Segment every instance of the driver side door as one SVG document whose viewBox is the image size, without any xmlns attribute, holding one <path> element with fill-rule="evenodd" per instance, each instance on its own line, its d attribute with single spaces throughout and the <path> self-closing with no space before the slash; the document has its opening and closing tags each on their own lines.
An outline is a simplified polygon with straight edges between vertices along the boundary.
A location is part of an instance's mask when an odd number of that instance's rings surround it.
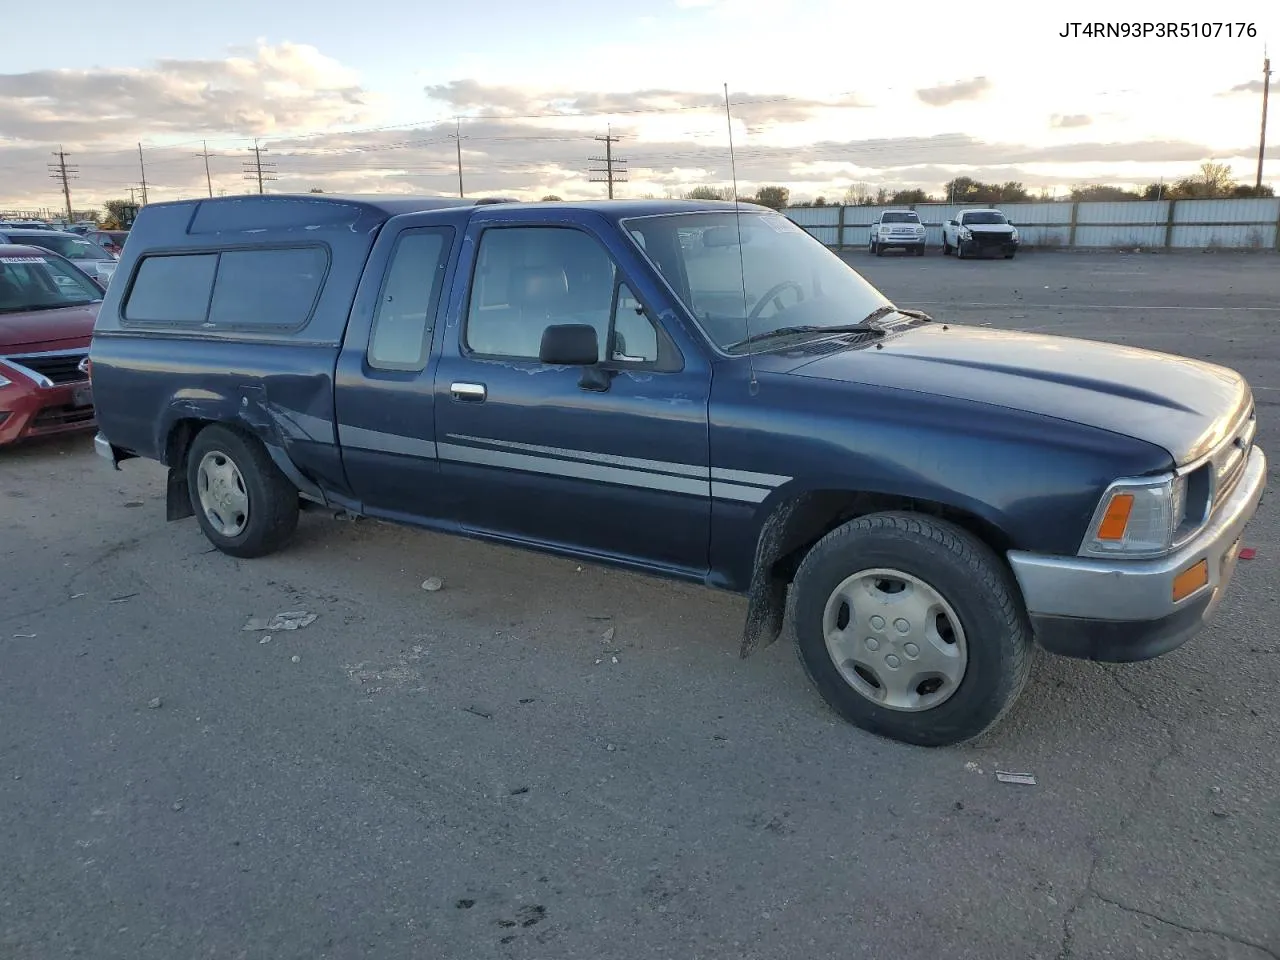
<svg viewBox="0 0 1280 960">
<path fill-rule="evenodd" d="M 471 284 L 450 325 L 436 377 L 436 432 L 443 483 L 458 497 L 460 524 L 473 534 L 543 546 L 701 580 L 708 566 L 710 495 L 708 404 L 711 373 L 701 358 L 683 353 L 641 293 L 642 286 L 622 271 L 610 231 L 597 233 L 578 223 L 514 223 L 474 224 L 467 248 L 474 258 L 458 272 L 470 271 Z M 543 332 L 551 324 L 586 324 L 596 328 L 601 353 L 588 378 L 583 368 L 543 364 L 538 358 Z"/>
</svg>

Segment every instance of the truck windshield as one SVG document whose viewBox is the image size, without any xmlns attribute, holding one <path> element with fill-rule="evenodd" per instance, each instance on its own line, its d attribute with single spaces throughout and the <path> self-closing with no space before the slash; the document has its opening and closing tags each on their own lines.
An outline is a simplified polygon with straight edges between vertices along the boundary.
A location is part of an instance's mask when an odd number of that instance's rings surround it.
<svg viewBox="0 0 1280 960">
<path fill-rule="evenodd" d="M 783 328 L 824 328 L 857 324 L 891 302 L 825 246 L 780 214 L 743 210 L 740 219 L 732 212 L 657 215 L 624 220 L 624 228 L 664 277 L 710 339 L 722 350 L 744 351 L 743 340 Z"/>
<path fill-rule="evenodd" d="M 963 214 L 963 222 L 966 225 L 977 224 L 1005 224 L 1007 221 L 1003 214 L 996 212 L 975 212 Z"/>
<path fill-rule="evenodd" d="M 913 212 L 889 212 L 882 215 L 881 223 L 910 223 L 914 224 L 920 222 L 917 214 Z"/>
<path fill-rule="evenodd" d="M 102 299 L 102 291 L 75 268 L 53 259 L 30 254 L 0 254 L 0 315 L 87 305 Z"/>
</svg>

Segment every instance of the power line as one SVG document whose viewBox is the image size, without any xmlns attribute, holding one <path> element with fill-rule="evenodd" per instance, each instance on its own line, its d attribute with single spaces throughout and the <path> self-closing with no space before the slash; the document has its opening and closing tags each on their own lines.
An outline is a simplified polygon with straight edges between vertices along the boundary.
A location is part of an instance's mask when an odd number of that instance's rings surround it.
<svg viewBox="0 0 1280 960">
<path fill-rule="evenodd" d="M 1264 49 L 1263 82 L 1262 115 L 1257 168 L 1257 172 L 1255 185 L 1257 193 L 1261 191 L 1266 140 L 1266 133 L 1269 87 L 1271 73 L 1270 60 Z"/>
<path fill-rule="evenodd" d="M 78 168 L 68 166 L 66 162 L 66 155 L 60 146 L 59 150 L 52 154 L 57 158 L 57 163 L 47 165 L 51 172 L 50 177 L 61 182 L 66 208 L 68 224 L 74 219 L 72 209 L 69 186 L 69 180 L 78 178 Z"/>
<path fill-rule="evenodd" d="M 463 178 L 461 144 L 462 138 L 460 130 L 460 118 L 455 118 L 455 132 L 452 136 L 455 141 L 456 147 L 456 157 L 458 188 L 458 194 L 459 198 L 464 198 Z"/>
<path fill-rule="evenodd" d="M 278 178 L 274 175 L 275 167 L 274 162 L 263 162 L 261 153 L 266 149 L 260 146 L 256 138 L 253 149 L 254 159 L 243 163 L 245 180 L 257 180 L 259 193 L 264 193 L 264 181 L 273 181 Z"/>
<path fill-rule="evenodd" d="M 592 157 L 588 160 L 593 163 L 605 163 L 605 168 L 594 167 L 589 169 L 591 174 L 604 174 L 604 177 L 596 176 L 589 177 L 589 182 L 606 182 L 607 186 L 609 199 L 614 199 L 614 182 L 627 182 L 627 175 L 625 167 L 627 160 L 614 157 L 612 153 L 612 145 L 621 139 L 611 135 L 611 126 L 608 133 L 605 137 L 595 137 L 594 140 L 604 142 L 606 148 L 605 157 Z M 620 168 L 615 173 L 615 164 Z"/>
<path fill-rule="evenodd" d="M 141 191 L 142 205 L 144 206 L 148 204 L 145 164 L 143 157 L 143 152 L 141 142 L 137 144 L 141 179 Z"/>
<path fill-rule="evenodd" d="M 194 155 L 197 157 L 203 157 L 204 165 L 209 198 L 213 198 L 213 194 L 209 164 L 209 154 L 207 146 L 207 141 L 202 141 L 202 152 Z"/>
</svg>

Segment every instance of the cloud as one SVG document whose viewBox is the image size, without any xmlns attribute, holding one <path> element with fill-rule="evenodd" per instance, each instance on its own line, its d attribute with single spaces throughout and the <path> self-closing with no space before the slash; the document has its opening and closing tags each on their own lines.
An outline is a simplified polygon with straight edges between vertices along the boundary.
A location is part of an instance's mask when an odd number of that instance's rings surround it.
<svg viewBox="0 0 1280 960">
<path fill-rule="evenodd" d="M 1262 94 L 1264 85 L 1261 79 L 1256 79 L 1238 84 L 1228 90 L 1218 93 L 1217 96 L 1222 97 L 1233 96 L 1239 94 Z"/>
<path fill-rule="evenodd" d="M 930 106 L 945 106 L 956 102 L 978 100 L 993 86 L 988 79 L 980 77 L 915 90 L 919 100 Z"/>
<path fill-rule="evenodd" d="M 285 43 L 275 46 L 261 45 L 246 55 L 217 60 L 159 60 L 149 69 L 46 70 L 0 75 L 0 128 L 13 140 L 86 143 L 108 141 L 123 134 L 140 139 L 177 133 L 258 135 L 360 122 L 366 115 L 367 94 L 352 72 L 308 46 Z"/>
<path fill-rule="evenodd" d="M 426 96 L 463 115 L 513 119 L 557 116 L 593 116 L 598 117 L 669 113 L 684 111 L 721 111 L 724 106 L 723 94 L 712 91 L 689 91 L 655 88 L 624 92 L 547 90 L 536 91 L 504 86 L 486 86 L 472 78 L 425 86 Z M 869 106 L 852 93 L 828 100 L 789 96 L 776 93 L 730 92 L 732 115 L 750 125 L 803 122 L 820 110 Z"/>
<path fill-rule="evenodd" d="M 1090 125 L 1093 121 L 1091 115 L 1083 114 L 1064 115 L 1054 114 L 1051 118 L 1050 123 L 1052 127 L 1060 129 L 1077 128 Z"/>
<path fill-rule="evenodd" d="M 458 187 L 454 120 L 400 127 L 323 132 L 349 117 L 363 116 L 365 95 L 356 78 L 308 48 L 257 48 L 228 61 L 169 61 L 145 71 L 93 71 L 102 89 L 91 91 L 78 71 L 0 76 L 0 112 L 45 110 L 47 122 L 89 127 L 82 141 L 65 143 L 80 174 L 72 184 L 72 202 L 79 210 L 125 195 L 139 180 L 136 140 L 143 139 L 151 200 L 204 196 L 204 164 L 191 143 L 156 148 L 146 143 L 147 132 L 190 129 L 190 123 L 222 124 L 229 110 L 231 127 L 209 126 L 213 192 L 242 193 L 254 187 L 243 178 L 252 133 L 259 130 L 278 177 L 270 190 L 455 195 Z M 468 196 L 494 194 L 534 199 L 550 192 L 569 199 L 603 196 L 604 186 L 588 181 L 589 158 L 598 155 L 606 121 L 621 140 L 613 150 L 628 161 L 629 178 L 620 195 L 679 194 L 697 184 L 724 185 L 731 181 L 720 93 L 651 87 L 634 91 L 526 90 L 463 79 L 427 88 L 442 117 L 461 113 L 464 185 Z M 1163 164 L 1167 179 L 1211 157 L 1252 157 L 1255 147 L 1236 150 L 1179 139 L 1115 142 L 1086 141 L 1048 146 L 989 141 L 964 133 L 874 139 L 815 139 L 798 125 L 845 101 L 742 92 L 731 95 L 734 116 L 751 127 L 777 124 L 788 138 L 750 137 L 737 141 L 737 173 L 744 193 L 766 183 L 787 184 L 796 193 L 838 193 L 852 180 L 893 187 L 920 186 L 931 191 L 961 172 L 981 179 L 1042 184 L 1107 181 L 1108 164 L 1133 177 L 1134 164 Z M 0 209 L 59 207 L 61 199 L 46 166 L 59 138 L 43 137 L 0 145 Z M 238 117 L 261 118 L 262 127 L 238 126 Z"/>
</svg>

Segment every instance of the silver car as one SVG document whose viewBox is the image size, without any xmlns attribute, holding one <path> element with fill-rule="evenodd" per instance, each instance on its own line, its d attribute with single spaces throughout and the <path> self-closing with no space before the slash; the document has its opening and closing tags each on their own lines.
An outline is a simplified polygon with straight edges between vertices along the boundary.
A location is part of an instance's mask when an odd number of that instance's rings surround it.
<svg viewBox="0 0 1280 960">
<path fill-rule="evenodd" d="M 105 287 L 114 273 L 118 264 L 117 258 L 98 244 L 87 238 L 63 231 L 0 228 L 0 243 L 24 244 L 48 249 L 70 260 L 73 264 Z"/>
</svg>

